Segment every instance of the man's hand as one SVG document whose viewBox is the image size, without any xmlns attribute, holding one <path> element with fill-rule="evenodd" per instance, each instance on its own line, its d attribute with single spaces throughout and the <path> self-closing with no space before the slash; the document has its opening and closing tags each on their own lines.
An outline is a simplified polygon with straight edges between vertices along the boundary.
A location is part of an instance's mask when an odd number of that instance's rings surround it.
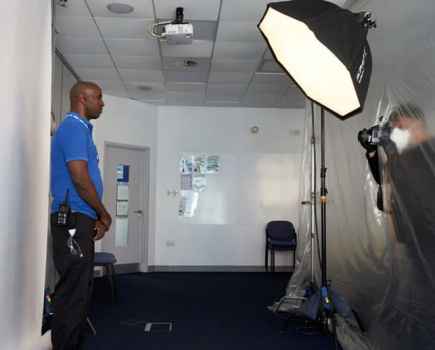
<svg viewBox="0 0 435 350">
<path fill-rule="evenodd" d="M 106 227 L 106 231 L 108 231 L 110 228 L 112 221 L 112 219 L 110 215 L 107 211 L 104 211 L 102 215 L 100 216 L 99 221 Z"/>
<path fill-rule="evenodd" d="M 94 231 L 95 233 L 93 237 L 94 240 L 97 241 L 103 238 L 104 236 L 107 231 L 106 226 L 99 220 L 97 220 L 95 226 Z"/>
</svg>

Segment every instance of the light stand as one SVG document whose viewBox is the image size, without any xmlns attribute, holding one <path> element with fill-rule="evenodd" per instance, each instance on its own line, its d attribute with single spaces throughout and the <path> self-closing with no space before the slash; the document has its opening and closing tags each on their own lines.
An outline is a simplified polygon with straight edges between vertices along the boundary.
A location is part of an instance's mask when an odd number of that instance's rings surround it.
<svg viewBox="0 0 435 350">
<path fill-rule="evenodd" d="M 372 68 L 371 51 L 367 41 L 368 30 L 376 25 L 369 12 L 354 13 L 325 0 L 294 0 L 269 3 L 258 27 L 276 60 L 310 100 L 316 102 L 320 107 L 321 140 L 320 193 L 321 215 L 321 248 L 317 247 L 321 252 L 321 275 L 320 288 L 314 291 L 305 291 L 305 295 L 299 295 L 300 289 L 292 296 L 293 288 L 287 297 L 282 299 L 301 301 L 299 305 L 291 309 L 313 320 L 321 321 L 324 327 L 332 326 L 335 334 L 335 317 L 336 313 L 346 319 L 353 317 L 352 310 L 338 294 L 330 288 L 327 276 L 327 236 L 326 225 L 327 201 L 325 147 L 325 109 L 343 120 L 362 110 L 367 94 Z M 312 247 L 311 266 L 311 285 L 314 281 L 314 258 L 313 254 L 314 240 L 313 228 L 317 221 L 316 215 L 312 212 L 311 243 Z M 316 198 L 311 198 L 312 210 L 315 210 Z M 312 172 L 317 164 L 312 163 Z M 276 309 L 280 307 L 280 302 Z"/>
<path fill-rule="evenodd" d="M 322 106 L 320 114 L 321 116 L 321 171 L 320 175 L 321 181 L 320 195 L 321 211 L 321 252 L 322 250 L 321 259 L 321 284 L 320 288 L 321 298 L 320 302 L 321 320 L 324 326 L 328 326 L 330 320 L 333 320 L 335 309 L 334 305 L 331 299 L 328 280 L 327 277 L 327 248 L 326 217 L 327 196 L 328 192 L 326 186 L 326 174 L 327 172 L 325 156 L 325 114 L 324 109 Z"/>
</svg>

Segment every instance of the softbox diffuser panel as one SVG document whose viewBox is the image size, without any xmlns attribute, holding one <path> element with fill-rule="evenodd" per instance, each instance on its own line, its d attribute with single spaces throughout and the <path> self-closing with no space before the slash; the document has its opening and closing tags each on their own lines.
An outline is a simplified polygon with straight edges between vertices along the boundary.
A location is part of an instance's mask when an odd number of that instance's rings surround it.
<svg viewBox="0 0 435 350">
<path fill-rule="evenodd" d="M 356 111 L 362 107 L 366 97 L 371 71 L 371 56 L 369 47 L 366 40 L 367 30 L 358 20 L 357 15 L 325 1 L 317 0 L 296 0 L 269 4 L 261 21 L 259 27 L 277 61 L 278 61 L 308 97 L 343 118 Z"/>
</svg>

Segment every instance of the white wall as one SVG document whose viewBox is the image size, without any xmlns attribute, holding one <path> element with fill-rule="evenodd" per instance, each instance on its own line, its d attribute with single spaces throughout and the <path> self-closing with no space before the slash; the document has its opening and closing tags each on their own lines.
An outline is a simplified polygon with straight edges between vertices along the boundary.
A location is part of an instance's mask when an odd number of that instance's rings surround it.
<svg viewBox="0 0 435 350">
<path fill-rule="evenodd" d="M 0 102 L 2 113 L 0 145 L 1 149 L 0 158 L 1 167 L 0 181 L 3 186 L 0 208 L 0 347 L 6 350 L 35 350 L 47 348 L 45 340 L 41 336 L 42 306 L 45 277 L 49 172 L 51 68 L 51 5 L 50 1 L 30 0 L 17 0 L 10 2 L 0 1 L 0 13 L 6 14 L 0 23 L 2 42 L 0 58 L 0 74 L 2 81 L 0 88 Z"/>
<path fill-rule="evenodd" d="M 94 139 L 100 155 L 100 169 L 104 170 L 104 148 L 105 142 L 118 143 L 133 146 L 147 147 L 150 151 L 149 187 L 150 189 L 149 197 L 148 228 L 148 264 L 152 266 L 154 259 L 155 203 L 156 169 L 157 145 L 157 107 L 123 98 L 105 95 L 103 90 L 103 97 L 105 104 L 104 111 L 98 120 L 94 122 L 95 128 L 95 132 Z"/>
<path fill-rule="evenodd" d="M 265 223 L 273 219 L 288 219 L 296 223 L 299 185 L 298 176 L 303 130 L 304 110 L 227 108 L 175 107 L 159 106 L 158 111 L 158 140 L 156 238 L 155 244 L 156 254 L 155 264 L 162 266 L 258 266 L 264 265 Z M 168 195 L 167 191 L 180 190 L 179 160 L 183 152 L 202 153 L 220 155 L 222 163 L 219 174 L 208 176 L 208 189 L 200 195 L 200 204 L 197 217 L 192 218 L 178 217 L 179 196 Z M 257 134 L 249 133 L 252 126 L 258 126 L 261 131 Z M 285 260 L 277 258 L 277 263 L 289 265 L 289 260 L 287 256 Z M 301 130 L 299 135 L 292 134 L 292 130 Z"/>
</svg>

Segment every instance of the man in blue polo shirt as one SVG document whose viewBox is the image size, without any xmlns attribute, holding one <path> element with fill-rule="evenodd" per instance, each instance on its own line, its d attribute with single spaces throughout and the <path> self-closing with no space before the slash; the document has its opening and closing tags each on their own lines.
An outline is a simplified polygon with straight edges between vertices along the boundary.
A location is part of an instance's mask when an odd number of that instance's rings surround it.
<svg viewBox="0 0 435 350">
<path fill-rule="evenodd" d="M 52 341 L 54 350 L 75 350 L 81 348 L 83 341 L 83 331 L 86 324 L 87 312 L 92 290 L 94 251 L 94 241 L 101 239 L 110 227 L 112 219 L 102 203 L 103 184 L 98 164 L 99 162 L 98 153 L 92 137 L 93 126 L 90 120 L 99 118 L 104 105 L 101 88 L 93 82 L 77 82 L 70 91 L 71 111 L 66 116 L 53 136 L 51 152 L 51 192 L 53 198 L 51 220 L 51 230 L 53 238 L 53 257 L 55 266 L 60 275 L 54 294 L 54 317 L 52 325 Z"/>
</svg>

